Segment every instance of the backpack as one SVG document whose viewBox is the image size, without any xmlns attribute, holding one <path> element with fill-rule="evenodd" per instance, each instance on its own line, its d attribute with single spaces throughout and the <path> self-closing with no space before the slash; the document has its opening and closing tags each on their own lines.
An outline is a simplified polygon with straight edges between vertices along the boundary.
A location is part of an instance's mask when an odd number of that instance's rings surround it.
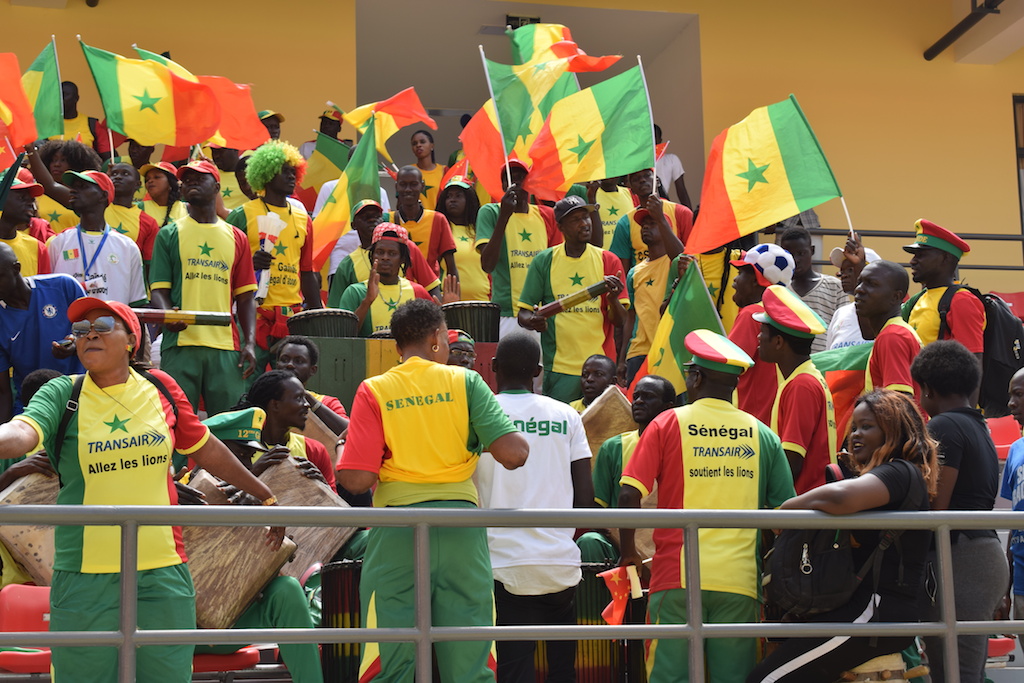
<svg viewBox="0 0 1024 683">
<path fill-rule="evenodd" d="M 893 544 L 900 550 L 898 541 L 904 530 L 887 530 L 882 535 L 876 548 L 859 569 L 854 566 L 851 541 L 851 531 L 847 529 L 785 529 L 776 539 L 773 547 L 765 556 L 762 583 L 767 604 L 783 614 L 782 621 L 797 621 L 813 615 L 831 611 L 845 605 L 870 572 L 877 587 L 884 552 Z M 891 461 L 912 469 L 915 474 L 914 482 L 898 511 L 918 510 L 925 497 L 925 488 L 923 480 L 915 465 L 898 458 Z"/>
</svg>

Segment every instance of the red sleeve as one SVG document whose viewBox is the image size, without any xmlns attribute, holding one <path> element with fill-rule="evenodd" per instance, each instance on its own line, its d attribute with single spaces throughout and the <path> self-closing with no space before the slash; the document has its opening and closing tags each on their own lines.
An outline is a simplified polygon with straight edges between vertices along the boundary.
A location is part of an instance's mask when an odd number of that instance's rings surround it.
<svg viewBox="0 0 1024 683">
<path fill-rule="evenodd" d="M 430 301 L 435 301 L 423 286 L 417 283 L 409 281 L 412 286 L 416 298 L 423 299 Z"/>
<path fill-rule="evenodd" d="M 949 329 L 949 338 L 960 342 L 972 353 L 983 353 L 984 349 L 983 339 L 985 323 L 984 305 L 976 296 L 965 290 L 958 290 L 951 301 L 950 310 L 946 318 Z"/>
<path fill-rule="evenodd" d="M 307 232 L 306 237 L 300 252 L 299 268 L 300 272 L 311 272 L 315 271 L 313 264 L 313 248 L 314 236 L 312 219 L 307 216 Z"/>
<path fill-rule="evenodd" d="M 256 282 L 251 252 L 246 234 L 237 228 L 232 227 L 235 241 L 235 252 L 231 275 L 231 289 L 233 294 L 248 286 L 255 288 Z"/>
<path fill-rule="evenodd" d="M 876 339 L 871 358 L 871 378 L 875 387 L 903 391 L 915 387 L 909 368 L 921 347 L 917 340 L 900 327 L 901 333 L 882 334 Z"/>
<path fill-rule="evenodd" d="M 410 268 L 406 275 L 409 280 L 425 287 L 438 280 L 438 276 L 428 264 L 425 258 L 417 245 L 411 240 L 406 240 L 410 256 Z"/>
<path fill-rule="evenodd" d="M 757 305 L 751 305 L 740 309 L 728 338 L 754 360 L 758 358 L 759 337 L 761 326 L 753 317 L 754 313 L 759 312 L 761 307 Z"/>
<path fill-rule="evenodd" d="M 303 437 L 305 441 L 307 459 L 315 465 L 320 471 L 332 489 L 336 489 L 336 478 L 329 454 L 323 444 L 313 439 Z"/>
<path fill-rule="evenodd" d="M 343 405 L 338 398 L 331 396 L 324 395 L 321 403 L 329 409 L 342 417 L 348 418 L 347 413 Z"/>
<path fill-rule="evenodd" d="M 50 264 L 48 256 L 48 251 L 46 245 L 37 240 L 38 247 L 37 262 L 37 274 L 42 275 L 51 273 Z"/>
<path fill-rule="evenodd" d="M 156 235 L 159 230 L 159 226 L 153 217 L 144 212 L 140 212 L 138 240 L 138 245 L 142 254 L 143 260 L 148 261 L 152 260 L 152 254 Z"/>
<path fill-rule="evenodd" d="M 378 474 L 384 459 L 390 457 L 390 452 L 385 441 L 379 405 L 364 381 L 358 388 L 353 401 L 350 425 L 346 443 L 338 468 L 373 472 Z"/>
<path fill-rule="evenodd" d="M 541 205 L 539 207 L 540 214 L 544 221 L 547 235 L 548 247 L 556 246 L 564 241 L 563 236 L 557 225 L 554 217 L 553 208 Z"/>
<path fill-rule="evenodd" d="M 191 453 L 206 442 L 209 432 L 207 427 L 199 420 L 187 398 L 175 380 L 165 372 L 157 369 L 149 372 L 164 385 L 173 399 L 177 407 L 178 417 L 172 431 L 175 449 L 187 455 Z M 163 393 L 158 391 L 161 402 L 164 407 L 168 421 L 173 420 L 173 412 L 170 406 L 166 404 L 166 399 Z"/>
<path fill-rule="evenodd" d="M 667 458 L 678 458 L 681 451 L 680 431 L 674 410 L 667 410 L 650 423 L 641 436 L 632 456 L 623 470 L 622 476 L 623 482 L 635 487 L 644 495 L 648 495 L 652 490 L 656 479 L 660 474 L 663 455 Z"/>
<path fill-rule="evenodd" d="M 40 218 L 34 217 L 29 220 L 28 234 L 46 245 L 48 240 L 56 234 L 50 226 L 49 222 Z"/>
<path fill-rule="evenodd" d="M 456 247 L 450 225 L 445 215 L 439 212 L 435 212 L 431 231 L 432 237 L 436 235 L 437 253 L 439 258 L 447 253 L 456 251 Z"/>
<path fill-rule="evenodd" d="M 675 204 L 673 208 L 677 232 L 677 235 L 684 244 L 688 241 L 693 224 L 693 214 L 691 210 L 685 206 L 680 204 Z"/>
<path fill-rule="evenodd" d="M 822 406 L 822 392 L 820 384 L 812 377 L 801 376 L 786 386 L 780 396 L 778 410 L 778 434 L 785 450 L 793 450 L 804 456 L 811 445 L 811 438 L 821 419 L 820 410 L 812 408 Z"/>
</svg>

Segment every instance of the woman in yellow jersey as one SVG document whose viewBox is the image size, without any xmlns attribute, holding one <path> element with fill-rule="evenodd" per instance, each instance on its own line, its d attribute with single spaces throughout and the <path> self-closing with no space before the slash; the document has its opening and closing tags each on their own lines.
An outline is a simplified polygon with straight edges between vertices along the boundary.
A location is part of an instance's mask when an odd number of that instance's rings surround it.
<svg viewBox="0 0 1024 683">
<path fill-rule="evenodd" d="M 169 468 L 173 451 L 182 451 L 213 474 L 251 494 L 268 506 L 277 503 L 271 490 L 246 470 L 197 418 L 183 392 L 170 376 L 159 371 L 137 373 L 129 363 L 142 334 L 139 320 L 127 305 L 83 296 L 68 308 L 77 355 L 88 372 L 80 376 L 54 378 L 37 391 L 25 412 L 0 427 L 0 458 L 14 458 L 43 446 L 61 483 L 57 504 L 148 505 L 175 505 L 178 499 Z M 55 533 L 54 574 L 51 589 L 51 628 L 63 631 L 115 631 L 120 627 L 120 530 L 116 527 L 59 526 Z M 195 594 L 179 527 L 149 526 L 138 529 L 138 621 L 142 629 L 190 629 L 195 627 Z M 54 682 L 107 683 L 118 679 L 118 652 L 114 647 L 91 648 L 53 647 L 52 656 Z M 190 682 L 193 645 L 146 646 L 138 649 L 136 682 Z M 284 528 L 271 529 L 266 544 L 278 549 L 283 539 Z"/>
<path fill-rule="evenodd" d="M 33 144 L 26 145 L 25 149 L 33 176 L 43 187 L 46 194 L 37 198 L 37 216 L 48 221 L 55 234 L 78 224 L 78 217 L 67 205 L 70 198 L 70 191 L 59 183 L 63 173 L 70 170 L 78 172 L 101 169 L 102 161 L 97 153 L 90 147 L 72 140 L 49 140 L 37 149 Z"/>
<path fill-rule="evenodd" d="M 411 139 L 412 152 L 416 158 L 416 166 L 420 169 L 424 182 L 424 186 L 422 203 L 424 208 L 428 210 L 435 210 L 437 203 L 437 197 L 440 190 L 440 184 L 446 170 L 444 166 L 436 163 L 434 148 L 434 138 L 429 131 L 423 129 L 415 131 Z"/>
<path fill-rule="evenodd" d="M 480 207 L 478 198 L 473 189 L 473 181 L 465 176 L 458 175 L 451 178 L 438 196 L 438 211 L 448 219 L 456 247 L 454 258 L 458 269 L 461 290 L 460 301 L 490 301 L 490 277 L 482 268 L 480 255 L 476 248 L 476 216 Z"/>
<path fill-rule="evenodd" d="M 180 199 L 180 191 L 175 168 L 171 163 L 162 161 L 155 164 L 146 164 L 139 170 L 143 177 L 148 199 L 144 199 L 139 208 L 156 220 L 157 224 L 162 227 L 187 215 L 185 204 Z"/>
</svg>

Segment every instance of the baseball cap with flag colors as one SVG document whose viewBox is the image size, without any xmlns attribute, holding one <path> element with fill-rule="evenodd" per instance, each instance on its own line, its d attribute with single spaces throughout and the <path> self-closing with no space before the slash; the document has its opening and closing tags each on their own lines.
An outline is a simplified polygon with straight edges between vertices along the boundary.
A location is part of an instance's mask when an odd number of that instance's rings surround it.
<svg viewBox="0 0 1024 683">
<path fill-rule="evenodd" d="M 951 254 L 959 259 L 966 253 L 970 251 L 970 246 L 954 233 L 926 219 L 920 219 L 915 223 L 916 235 L 915 243 L 903 246 L 904 251 L 911 253 L 926 248 L 936 248 Z"/>
<path fill-rule="evenodd" d="M 826 332 L 827 326 L 818 314 L 814 311 L 793 292 L 785 287 L 776 285 L 766 289 L 762 298 L 764 312 L 753 315 L 756 321 L 768 324 L 785 333 L 802 338 L 810 338 Z"/>
<path fill-rule="evenodd" d="M 186 170 L 190 170 L 206 174 L 212 175 L 216 181 L 220 182 L 220 176 L 219 171 L 213 163 L 205 160 L 196 159 L 191 161 L 187 164 L 177 169 L 176 173 L 176 177 L 181 180 Z"/>
<path fill-rule="evenodd" d="M 754 361 L 741 349 L 724 336 L 706 329 L 700 329 L 691 332 L 685 337 L 684 342 L 686 348 L 692 355 L 691 364 L 711 370 L 739 375 L 754 365 Z"/>
<path fill-rule="evenodd" d="M 76 178 L 99 186 L 107 195 L 109 203 L 114 200 L 114 187 L 110 178 L 105 174 L 99 171 L 93 170 L 87 170 L 82 172 L 70 171 L 65 171 L 62 177 L 62 182 L 66 185 L 70 185 Z"/>
<path fill-rule="evenodd" d="M 729 262 L 735 267 L 752 267 L 758 282 L 761 286 L 768 287 L 775 285 L 790 286 L 795 268 L 794 260 L 788 251 L 775 244 L 766 243 L 758 245 L 743 253 L 740 259 L 734 259 Z"/>
<path fill-rule="evenodd" d="M 210 417 L 203 422 L 214 436 L 221 441 L 237 441 L 256 449 L 265 450 L 261 442 L 263 429 L 266 418 L 266 412 L 260 407 L 251 407 L 245 409 L 223 412 Z"/>
<path fill-rule="evenodd" d="M 33 181 L 24 181 L 20 173 L 15 178 L 11 187 L 11 191 L 22 190 L 29 190 L 33 197 L 40 197 L 44 192 L 44 188 L 39 184 Z"/>
</svg>

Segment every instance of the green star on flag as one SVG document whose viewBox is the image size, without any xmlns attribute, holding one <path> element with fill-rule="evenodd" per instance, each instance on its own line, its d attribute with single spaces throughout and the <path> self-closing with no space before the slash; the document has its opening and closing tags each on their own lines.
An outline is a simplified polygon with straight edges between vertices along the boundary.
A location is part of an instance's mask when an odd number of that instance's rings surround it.
<svg viewBox="0 0 1024 683">
<path fill-rule="evenodd" d="M 51 222 L 55 222 L 59 220 L 62 216 L 62 214 L 55 210 L 55 211 L 48 215 L 48 220 Z"/>
<path fill-rule="evenodd" d="M 155 105 L 163 98 L 159 97 L 151 97 L 148 92 L 148 88 L 145 88 L 142 96 L 131 96 L 135 99 L 139 100 L 140 104 L 139 112 L 150 108 L 154 113 L 158 113 Z"/>
<path fill-rule="evenodd" d="M 524 229 L 519 235 L 522 241 L 526 242 L 528 241 L 532 241 L 532 237 L 530 233 L 524 228 Z"/>
<path fill-rule="evenodd" d="M 768 184 L 768 182 L 764 177 L 764 173 L 770 164 L 766 164 L 763 166 L 757 166 L 752 159 L 748 158 L 748 170 L 742 173 L 736 175 L 748 181 L 748 193 L 752 190 L 756 183 L 763 183 Z"/>
<path fill-rule="evenodd" d="M 570 276 L 571 283 L 575 286 L 581 286 L 583 282 L 583 276 L 580 276 L 577 271 L 574 276 Z"/>
<path fill-rule="evenodd" d="M 204 244 L 198 247 L 202 253 L 202 255 L 207 256 L 211 255 L 213 248 L 209 246 L 207 242 L 202 243 Z"/>
<path fill-rule="evenodd" d="M 117 430 L 120 430 L 126 433 L 128 432 L 125 425 L 132 418 L 127 418 L 121 421 L 116 414 L 113 417 L 112 421 L 102 423 L 110 427 L 110 434 Z"/>
<path fill-rule="evenodd" d="M 583 137 L 578 135 L 578 142 L 576 146 L 568 149 L 577 155 L 577 160 L 580 161 L 587 155 L 596 140 L 588 141 L 590 142 L 585 141 Z"/>
<path fill-rule="evenodd" d="M 123 227 L 123 223 L 121 223 L 114 227 L 115 231 L 119 232 L 121 234 L 128 234 L 128 230 Z"/>
</svg>

